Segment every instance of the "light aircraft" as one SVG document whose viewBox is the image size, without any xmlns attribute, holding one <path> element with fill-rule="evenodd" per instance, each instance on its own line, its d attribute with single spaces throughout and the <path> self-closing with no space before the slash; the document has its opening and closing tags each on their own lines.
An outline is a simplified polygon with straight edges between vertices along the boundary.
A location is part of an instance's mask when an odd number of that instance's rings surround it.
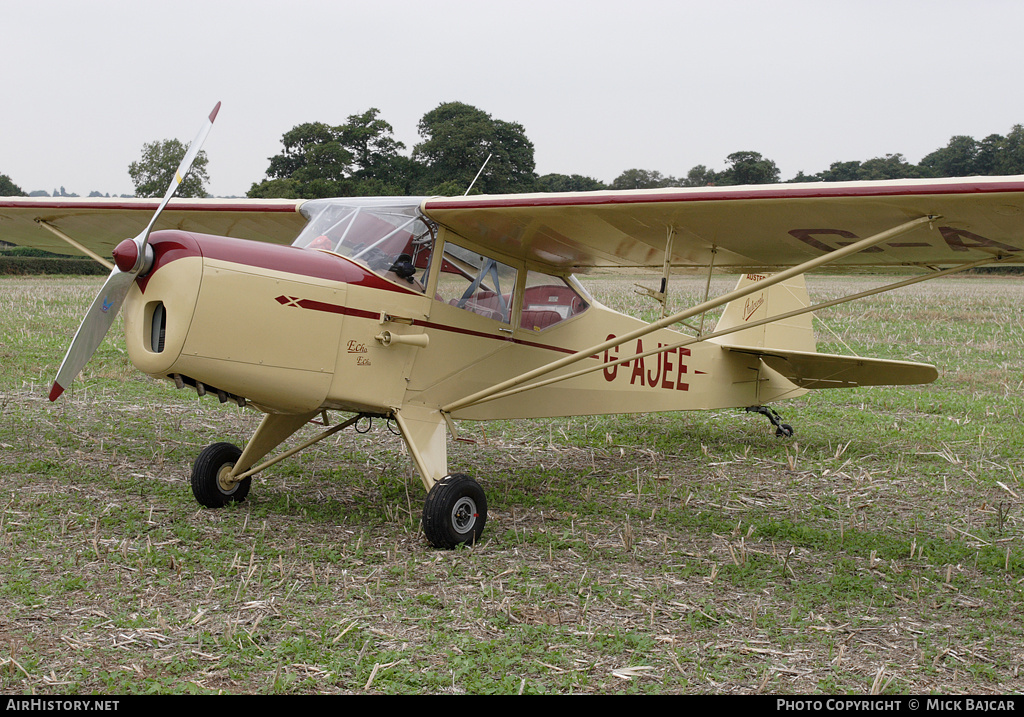
<svg viewBox="0 0 1024 717">
<path fill-rule="evenodd" d="M 155 378 L 264 412 L 261 424 L 243 449 L 218 441 L 199 453 L 190 480 L 197 502 L 212 508 L 246 498 L 254 474 L 367 417 L 384 417 L 397 425 L 426 491 L 423 531 L 432 546 L 450 548 L 479 540 L 487 518 L 487 496 L 473 477 L 449 471 L 445 439 L 456 432 L 455 421 L 630 413 L 737 407 L 764 413 L 784 436 L 793 432 L 768 405 L 815 389 L 929 383 L 938 373 L 928 364 L 816 353 L 810 315 L 817 309 L 987 264 L 1024 262 L 1024 177 L 769 185 L 502 196 L 344 198 L 313 200 L 175 200 L 171 198 L 217 115 L 213 110 L 162 200 L 0 198 L 0 239 L 68 254 L 69 246 L 104 263 L 112 270 L 73 340 L 49 396 L 55 401 L 82 369 L 122 308 L 128 353 L 135 367 Z M 661 305 L 662 319 L 648 323 L 608 309 L 595 300 L 573 275 L 595 269 L 637 269 L 660 273 L 660 290 L 646 292 Z M 813 305 L 807 296 L 802 275 L 816 269 L 899 266 L 919 271 L 882 288 Z M 667 310 L 673 274 L 696 271 L 741 274 L 736 289 L 677 312 Z M 264 460 L 310 421 L 324 425 L 316 436 Z M 699 317 L 723 306 L 717 325 L 705 327 Z M 329 411 L 348 417 L 330 426 Z"/>
</svg>

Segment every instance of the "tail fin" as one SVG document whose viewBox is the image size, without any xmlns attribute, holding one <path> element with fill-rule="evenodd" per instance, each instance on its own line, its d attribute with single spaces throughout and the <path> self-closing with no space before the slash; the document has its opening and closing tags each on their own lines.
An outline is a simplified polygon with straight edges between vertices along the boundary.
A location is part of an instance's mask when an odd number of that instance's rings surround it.
<svg viewBox="0 0 1024 717">
<path fill-rule="evenodd" d="M 809 312 L 794 317 L 749 328 L 742 328 L 733 333 L 709 340 L 718 344 L 727 352 L 758 357 L 757 402 L 764 403 L 799 395 L 806 389 L 840 388 L 870 385 L 904 385 L 928 383 L 937 379 L 938 373 L 934 366 L 926 364 L 817 353 Z M 740 326 L 796 310 L 810 305 L 802 275 L 728 303 L 715 331 Z M 740 278 L 738 289 L 764 279 L 765 275 L 748 275 Z"/>
<path fill-rule="evenodd" d="M 752 323 L 772 316 L 779 315 L 810 305 L 803 274 L 728 303 L 716 327 L 716 331 Z M 754 348 L 772 348 L 815 353 L 816 347 L 810 312 L 798 316 L 737 331 L 712 341 L 717 343 Z M 768 277 L 762 274 L 746 274 L 741 277 L 736 288 L 743 288 Z"/>
</svg>

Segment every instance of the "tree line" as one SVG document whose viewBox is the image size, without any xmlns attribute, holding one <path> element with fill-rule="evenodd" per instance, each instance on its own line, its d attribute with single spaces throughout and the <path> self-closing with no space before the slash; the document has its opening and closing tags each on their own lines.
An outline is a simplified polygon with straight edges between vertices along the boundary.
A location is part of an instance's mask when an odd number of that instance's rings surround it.
<svg viewBox="0 0 1024 717">
<path fill-rule="evenodd" d="M 472 185 L 473 193 L 557 192 L 782 183 L 777 163 L 753 151 L 738 151 L 727 156 L 725 170 L 714 170 L 704 165 L 696 165 L 680 178 L 654 170 L 635 168 L 625 170 L 610 183 L 578 174 L 535 174 L 534 147 L 521 124 L 495 119 L 484 111 L 460 102 L 443 103 L 422 117 L 417 128 L 422 140 L 406 155 L 404 144 L 394 139 L 392 126 L 381 118 L 377 108 L 347 118 L 346 124 L 335 126 L 318 123 L 299 124 L 282 137 L 283 152 L 270 158 L 266 178 L 252 186 L 247 196 L 301 198 L 386 195 L 462 195 Z M 901 153 L 860 161 L 840 161 L 813 175 L 800 172 L 787 182 L 837 181 L 1024 174 L 1024 125 L 1015 125 L 1007 136 L 993 134 L 979 141 L 967 136 L 957 136 L 913 165 Z"/>
<path fill-rule="evenodd" d="M 421 141 L 409 149 L 394 137 L 394 130 L 376 108 L 348 116 L 344 125 L 313 122 L 298 125 L 283 134 L 281 151 L 271 158 L 264 178 L 249 187 L 248 198 L 306 198 L 397 195 L 460 195 L 472 186 L 472 193 L 493 194 L 528 192 L 553 192 L 715 186 L 793 182 L 838 181 L 1024 174 L 1024 126 L 1015 124 L 1007 135 L 992 134 L 980 140 L 960 134 L 913 165 L 901 154 L 891 154 L 862 161 L 838 161 L 816 174 L 800 173 L 784 181 L 775 162 L 754 151 L 738 151 L 727 156 L 722 171 L 698 164 L 681 176 L 665 175 L 656 170 L 633 168 L 625 170 L 610 183 L 578 174 L 536 174 L 533 145 L 521 124 L 497 119 L 477 107 L 458 102 L 447 102 L 426 113 L 416 126 Z M 140 159 L 130 164 L 129 172 L 138 196 L 162 196 L 187 148 L 174 138 L 145 144 Z M 195 197 L 207 196 L 207 157 L 202 151 L 179 190 L 180 196 Z M 0 197 L 25 193 L 6 175 L 0 174 Z"/>
</svg>

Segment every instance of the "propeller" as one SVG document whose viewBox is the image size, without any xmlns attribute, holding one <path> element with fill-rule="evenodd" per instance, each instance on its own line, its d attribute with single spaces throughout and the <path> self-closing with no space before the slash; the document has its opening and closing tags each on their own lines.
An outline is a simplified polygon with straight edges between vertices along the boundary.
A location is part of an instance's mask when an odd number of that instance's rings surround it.
<svg viewBox="0 0 1024 717">
<path fill-rule="evenodd" d="M 221 106 L 219 101 L 205 121 L 178 168 L 173 179 L 155 213 L 143 231 L 133 239 L 125 239 L 114 250 L 113 255 L 116 265 L 88 310 L 71 343 L 49 394 L 49 401 L 55 401 L 78 375 L 102 341 L 113 322 L 132 284 L 136 278 L 150 269 L 153 261 L 153 252 L 148 243 L 149 236 L 158 218 L 176 192 L 198 154 L 210 131 Z"/>
</svg>

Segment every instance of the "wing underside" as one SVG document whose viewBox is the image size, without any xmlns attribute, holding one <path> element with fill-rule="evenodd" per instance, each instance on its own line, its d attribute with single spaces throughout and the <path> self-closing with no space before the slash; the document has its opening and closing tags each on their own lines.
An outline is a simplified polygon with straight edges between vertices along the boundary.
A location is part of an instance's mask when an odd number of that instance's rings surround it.
<svg viewBox="0 0 1024 717">
<path fill-rule="evenodd" d="M 689 188 L 629 191 L 433 198 L 422 201 L 422 210 L 430 219 L 488 250 L 561 271 L 586 271 L 593 268 L 663 267 L 668 246 L 670 263 L 675 269 L 712 267 L 731 272 L 772 271 L 801 264 L 924 216 L 935 220 L 829 265 L 836 268 L 955 265 L 984 260 L 1024 264 L 1024 176 L 983 178 Z M 41 224 L 59 230 L 105 257 L 123 237 L 136 235 L 154 212 L 158 200 L 126 199 L 0 198 L 0 240 L 68 254 L 68 245 Z M 175 199 L 161 217 L 160 227 L 288 244 L 307 222 L 298 210 L 303 200 Z"/>
<path fill-rule="evenodd" d="M 766 271 L 793 266 L 922 217 L 934 216 L 936 221 L 835 263 L 841 267 L 922 266 L 957 264 L 987 259 L 1024 263 L 1024 177 L 985 178 L 713 187 L 634 191 L 436 198 L 423 202 L 424 213 L 452 231 L 495 251 L 576 272 L 598 267 L 662 267 L 671 234 L 671 265 L 680 268 L 714 267 L 729 271 Z"/>
<path fill-rule="evenodd" d="M 97 199 L 0 197 L 0 241 L 63 254 L 79 253 L 53 230 L 62 233 L 101 256 L 110 256 L 113 249 L 122 239 L 136 235 L 147 225 L 159 204 L 160 199 Z M 289 245 L 307 220 L 298 211 L 302 200 L 192 199 L 174 199 L 160 216 L 155 229 L 178 229 L 221 236 L 229 236 Z"/>
</svg>

